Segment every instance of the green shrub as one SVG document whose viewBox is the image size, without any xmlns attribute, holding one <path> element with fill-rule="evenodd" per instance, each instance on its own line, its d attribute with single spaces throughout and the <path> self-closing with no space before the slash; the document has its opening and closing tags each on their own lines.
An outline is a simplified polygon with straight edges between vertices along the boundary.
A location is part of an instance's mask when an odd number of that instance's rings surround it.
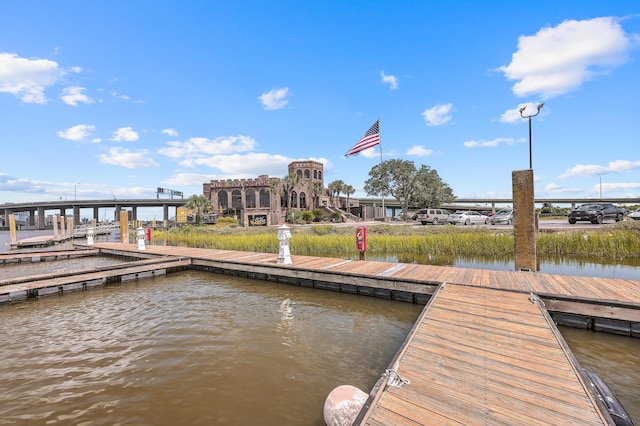
<svg viewBox="0 0 640 426">
<path fill-rule="evenodd" d="M 235 218 L 228 216 L 224 217 L 221 217 L 216 220 L 216 225 L 220 226 L 221 227 L 238 226 L 238 222 Z"/>
<path fill-rule="evenodd" d="M 302 214 L 302 218 L 305 223 L 311 223 L 314 217 L 313 213 L 310 211 L 303 211 Z"/>
</svg>

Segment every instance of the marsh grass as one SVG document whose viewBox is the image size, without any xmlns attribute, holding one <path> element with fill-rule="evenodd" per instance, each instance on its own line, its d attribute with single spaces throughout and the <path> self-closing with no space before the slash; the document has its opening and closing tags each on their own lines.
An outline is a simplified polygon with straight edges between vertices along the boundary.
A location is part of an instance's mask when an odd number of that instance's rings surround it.
<svg viewBox="0 0 640 426">
<path fill-rule="evenodd" d="M 373 257 L 409 258 L 411 254 L 417 257 L 436 257 L 449 258 L 453 256 L 508 258 L 513 256 L 514 239 L 512 231 L 492 228 L 468 228 L 450 225 L 417 227 L 381 224 L 367 226 L 367 254 Z M 538 233 L 536 243 L 538 256 L 571 259 L 576 258 L 609 261 L 628 259 L 640 260 L 640 221 L 625 221 L 602 229 Z M 187 226 L 166 231 L 154 230 L 153 239 L 172 245 L 270 253 L 278 253 L 277 229 L 272 227 Z M 357 259 L 358 253 L 355 247 L 355 231 L 353 226 L 336 226 L 323 224 L 303 227 L 291 226 L 292 236 L 289 249 L 293 254 Z"/>
</svg>

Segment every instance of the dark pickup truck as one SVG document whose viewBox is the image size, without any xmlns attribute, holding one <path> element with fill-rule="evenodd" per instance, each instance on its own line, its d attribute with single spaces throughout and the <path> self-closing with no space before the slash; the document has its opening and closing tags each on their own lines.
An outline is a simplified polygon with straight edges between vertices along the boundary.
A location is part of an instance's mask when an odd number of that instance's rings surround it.
<svg viewBox="0 0 640 426">
<path fill-rule="evenodd" d="M 578 221 L 589 221 L 594 224 L 600 224 L 606 219 L 614 219 L 616 222 L 624 220 L 624 210 L 615 206 L 610 203 L 588 203 L 580 206 L 570 211 L 568 215 L 568 220 L 570 224 L 574 224 Z"/>
</svg>

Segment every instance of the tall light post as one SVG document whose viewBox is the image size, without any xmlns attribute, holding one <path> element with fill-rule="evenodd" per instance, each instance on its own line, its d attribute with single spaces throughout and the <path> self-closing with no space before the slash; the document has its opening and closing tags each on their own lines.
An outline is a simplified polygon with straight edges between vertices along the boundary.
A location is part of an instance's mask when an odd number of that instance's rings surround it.
<svg viewBox="0 0 640 426">
<path fill-rule="evenodd" d="M 602 201 L 602 183 L 601 176 L 599 173 L 599 183 L 600 197 L 600 201 Z"/>
<path fill-rule="evenodd" d="M 544 105 L 544 103 L 540 103 L 537 107 L 537 112 L 534 114 L 526 116 L 522 114 L 525 110 L 527 106 L 520 108 L 519 112 L 520 112 L 522 118 L 528 118 L 529 124 L 529 162 L 530 164 L 529 168 L 532 169 L 532 135 L 531 118 L 537 116 L 540 112 L 541 109 Z"/>
</svg>

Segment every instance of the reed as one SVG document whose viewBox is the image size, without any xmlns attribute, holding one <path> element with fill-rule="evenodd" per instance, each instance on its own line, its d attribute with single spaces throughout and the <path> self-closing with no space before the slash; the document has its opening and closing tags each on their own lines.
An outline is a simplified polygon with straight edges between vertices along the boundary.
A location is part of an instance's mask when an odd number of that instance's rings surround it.
<svg viewBox="0 0 640 426">
<path fill-rule="evenodd" d="M 467 228 L 451 226 L 418 227 L 381 224 L 367 226 L 367 253 L 373 257 L 386 258 L 406 258 L 412 255 L 419 257 L 439 257 L 448 258 L 452 256 L 472 257 L 476 256 L 502 258 L 513 256 L 514 243 L 513 232 L 488 228 Z M 609 228 L 598 230 L 539 233 L 536 238 L 538 256 L 607 260 L 640 259 L 640 222 L 635 225 L 626 221 Z M 191 227 L 166 231 L 156 230 L 153 234 L 154 241 L 163 241 L 171 245 L 272 253 L 278 253 L 277 230 L 271 227 L 253 227 L 249 228 L 211 226 Z M 346 258 L 358 258 L 358 253 L 355 246 L 355 232 L 353 227 L 338 227 L 331 225 L 317 225 L 309 227 L 291 227 L 292 237 L 290 244 L 291 254 Z"/>
</svg>

